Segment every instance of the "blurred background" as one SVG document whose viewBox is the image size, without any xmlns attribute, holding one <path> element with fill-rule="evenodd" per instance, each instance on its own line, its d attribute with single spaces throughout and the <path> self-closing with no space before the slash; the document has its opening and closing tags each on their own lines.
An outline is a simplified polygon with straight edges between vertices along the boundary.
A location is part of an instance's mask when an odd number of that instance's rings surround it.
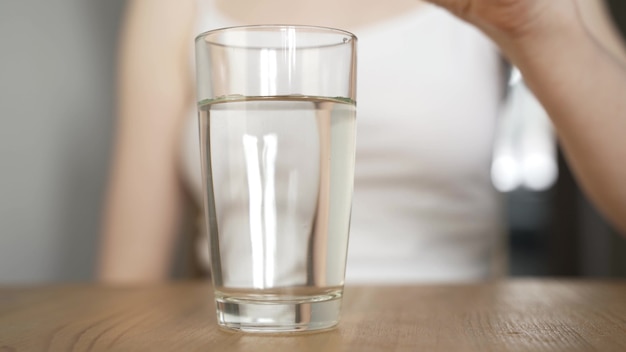
<svg viewBox="0 0 626 352">
<path fill-rule="evenodd" d="M 116 45 L 124 4 L 123 0 L 57 0 L 53 2 L 41 0 L 2 0 L 0 4 L 0 181 L 0 284 L 24 284 L 91 280 L 94 272 L 101 211 L 114 128 L 114 92 Z M 521 187 L 507 193 L 510 248 L 510 273 L 514 276 L 569 276 L 626 277 L 626 241 L 604 222 L 578 189 L 562 158 L 559 154 L 559 176 L 554 185 L 543 191 L 530 191 Z M 626 1 L 610 0 L 611 9 L 622 32 L 626 31 Z"/>
<path fill-rule="evenodd" d="M 0 6 L 0 114 L 2 121 L 0 138 L 0 283 L 90 280 L 93 272 L 101 204 L 103 197 L 114 122 L 114 71 L 117 35 L 124 4 L 123 0 L 59 0 L 55 1 L 33 0 L 1 0 Z"/>
</svg>

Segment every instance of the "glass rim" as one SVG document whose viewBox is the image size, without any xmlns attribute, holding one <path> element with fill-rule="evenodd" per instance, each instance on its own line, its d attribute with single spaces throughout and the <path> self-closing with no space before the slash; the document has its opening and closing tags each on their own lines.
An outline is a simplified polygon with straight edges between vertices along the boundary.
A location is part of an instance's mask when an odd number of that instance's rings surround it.
<svg viewBox="0 0 626 352">
<path fill-rule="evenodd" d="M 200 40 L 204 39 L 207 44 L 218 46 L 248 48 L 252 49 L 257 47 L 249 46 L 251 47 L 224 44 L 218 41 L 211 40 L 207 40 L 208 37 L 214 35 L 235 30 L 252 30 L 256 31 L 291 28 L 297 30 L 324 33 L 333 33 L 339 35 L 348 36 L 351 40 L 347 41 L 343 40 L 333 44 L 325 44 L 306 46 L 308 48 L 316 48 L 340 45 L 344 45 L 353 41 L 359 41 L 356 35 L 346 30 L 331 27 L 312 25 L 280 24 L 258 24 L 256 25 L 241 25 L 218 28 L 202 32 L 196 36 L 194 40 L 197 44 Z"/>
</svg>

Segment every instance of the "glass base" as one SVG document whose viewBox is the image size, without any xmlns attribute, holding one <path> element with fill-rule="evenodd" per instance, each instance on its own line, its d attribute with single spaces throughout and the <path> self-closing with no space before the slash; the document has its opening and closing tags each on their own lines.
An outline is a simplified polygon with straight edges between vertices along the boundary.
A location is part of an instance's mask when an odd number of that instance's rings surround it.
<svg viewBox="0 0 626 352">
<path fill-rule="evenodd" d="M 279 333 L 309 331 L 321 331 L 331 329 L 338 324 L 341 305 L 341 294 L 308 297 L 292 300 L 280 300 L 264 301 L 244 299 L 230 296 L 216 296 L 216 303 L 218 323 L 223 328 L 247 332 L 262 333 Z"/>
</svg>

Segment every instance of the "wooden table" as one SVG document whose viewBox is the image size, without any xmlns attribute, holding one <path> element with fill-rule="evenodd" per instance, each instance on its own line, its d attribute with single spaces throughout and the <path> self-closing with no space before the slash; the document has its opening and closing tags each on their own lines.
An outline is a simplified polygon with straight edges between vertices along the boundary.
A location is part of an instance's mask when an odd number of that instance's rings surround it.
<svg viewBox="0 0 626 352">
<path fill-rule="evenodd" d="M 346 288 L 341 323 L 337 329 L 325 333 L 275 336 L 266 336 L 227 332 L 217 328 L 211 286 L 201 282 L 189 282 L 147 287 L 104 287 L 92 285 L 71 285 L 25 288 L 0 287 L 0 351 L 282 351 L 581 351 L 626 351 L 626 281 L 602 282 L 579 281 L 535 280 L 528 279 L 469 285 L 425 285 L 392 287 L 370 286 Z"/>
</svg>

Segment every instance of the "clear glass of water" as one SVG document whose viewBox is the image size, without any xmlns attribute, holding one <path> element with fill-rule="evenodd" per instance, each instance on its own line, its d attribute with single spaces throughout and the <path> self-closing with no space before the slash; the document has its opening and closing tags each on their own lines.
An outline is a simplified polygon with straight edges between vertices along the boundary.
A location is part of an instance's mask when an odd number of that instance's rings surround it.
<svg viewBox="0 0 626 352">
<path fill-rule="evenodd" d="M 250 332 L 292 332 L 330 329 L 338 323 L 343 290 L 353 188 L 356 112 L 356 37 L 351 33 L 331 28 L 285 25 L 262 25 L 219 29 L 201 34 L 196 39 L 197 88 L 203 177 L 205 217 L 208 225 L 212 272 L 218 321 L 222 327 Z"/>
</svg>

